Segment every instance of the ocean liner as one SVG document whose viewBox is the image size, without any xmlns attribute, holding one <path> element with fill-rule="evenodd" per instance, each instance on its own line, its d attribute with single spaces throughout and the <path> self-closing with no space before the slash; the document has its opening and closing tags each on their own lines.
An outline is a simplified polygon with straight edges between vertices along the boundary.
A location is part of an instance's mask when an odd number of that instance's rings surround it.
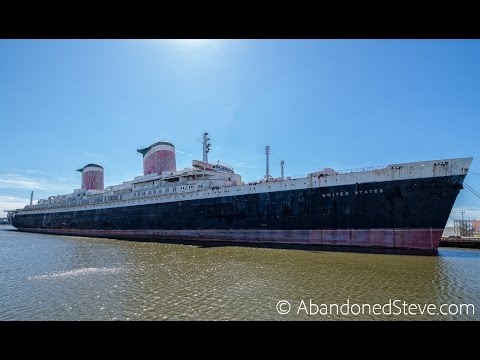
<svg viewBox="0 0 480 360">
<path fill-rule="evenodd" d="M 266 176 L 258 182 L 244 182 L 231 166 L 220 162 L 212 163 L 208 162 L 209 138 L 206 132 L 203 137 L 203 161 L 194 160 L 191 167 L 177 171 L 174 145 L 166 140 L 138 150 L 143 156 L 144 174 L 122 184 L 104 188 L 104 168 L 96 164 L 89 164 L 78 170 L 82 173 L 82 186 L 71 194 L 52 196 L 8 213 L 8 219 L 18 230 L 31 232 L 147 241 L 212 243 L 259 244 L 267 246 L 326 246 L 336 248 L 366 248 L 405 249 L 436 252 L 442 233 L 473 158 L 461 158 L 393 164 L 387 166 L 339 172 L 329 168 L 300 177 L 284 177 L 282 164 L 282 177 L 274 178 L 269 175 L 269 147 L 266 148 Z"/>
</svg>

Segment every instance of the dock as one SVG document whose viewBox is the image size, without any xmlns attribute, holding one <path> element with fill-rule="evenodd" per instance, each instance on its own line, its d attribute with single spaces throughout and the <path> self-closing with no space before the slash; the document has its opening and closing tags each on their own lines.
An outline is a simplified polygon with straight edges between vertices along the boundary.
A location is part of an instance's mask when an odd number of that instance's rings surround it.
<svg viewBox="0 0 480 360">
<path fill-rule="evenodd" d="M 480 249 L 480 237 L 478 236 L 469 237 L 467 236 L 450 236 L 446 237 L 442 237 L 440 241 L 440 247 L 450 247 L 467 248 L 471 248 Z"/>
</svg>

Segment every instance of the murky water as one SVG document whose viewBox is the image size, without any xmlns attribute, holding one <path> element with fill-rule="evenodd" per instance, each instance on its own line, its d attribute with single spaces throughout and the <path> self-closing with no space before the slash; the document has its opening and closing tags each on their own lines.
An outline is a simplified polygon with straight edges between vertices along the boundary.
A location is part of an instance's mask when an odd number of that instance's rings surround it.
<svg viewBox="0 0 480 360">
<path fill-rule="evenodd" d="M 203 247 L 154 243 L 142 243 L 104 239 L 45 235 L 18 232 L 9 226 L 0 226 L 0 320 L 273 320 L 384 320 L 417 320 L 480 319 L 480 250 L 442 249 L 438 257 L 370 254 L 293 250 L 265 249 L 242 247 Z M 449 310 L 457 315 L 437 315 L 419 314 L 430 303 L 430 311 L 436 313 L 443 303 L 453 304 Z M 406 315 L 404 310 L 412 305 L 415 315 Z M 462 303 L 473 304 L 469 309 L 459 309 Z M 278 304 L 281 299 L 290 303 Z M 358 312 L 363 303 L 363 314 Z M 442 311 L 449 312 L 447 305 Z"/>
</svg>

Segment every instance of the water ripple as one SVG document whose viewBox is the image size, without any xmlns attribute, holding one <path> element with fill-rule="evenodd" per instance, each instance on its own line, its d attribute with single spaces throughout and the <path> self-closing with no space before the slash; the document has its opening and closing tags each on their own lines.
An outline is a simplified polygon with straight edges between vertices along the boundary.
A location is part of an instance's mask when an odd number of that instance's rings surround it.
<svg viewBox="0 0 480 360">
<path fill-rule="evenodd" d="M 89 275 L 96 274 L 113 273 L 117 273 L 123 269 L 119 268 L 103 268 L 87 267 L 85 268 L 76 269 L 62 272 L 56 272 L 49 274 L 30 276 L 26 279 L 31 280 L 39 280 L 55 278 L 67 278 L 71 277 Z"/>
</svg>

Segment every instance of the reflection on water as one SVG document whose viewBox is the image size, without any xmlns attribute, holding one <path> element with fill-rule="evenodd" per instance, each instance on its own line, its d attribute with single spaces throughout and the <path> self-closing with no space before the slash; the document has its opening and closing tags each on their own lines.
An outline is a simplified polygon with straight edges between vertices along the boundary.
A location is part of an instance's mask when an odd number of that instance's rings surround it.
<svg viewBox="0 0 480 360">
<path fill-rule="evenodd" d="M 467 249 L 441 249 L 437 257 L 271 249 L 240 247 L 207 247 L 153 243 L 142 243 L 104 239 L 21 233 L 8 226 L 0 226 L 0 320 L 159 320 L 163 319 L 194 320 L 329 320 L 412 319 L 417 320 L 480 319 L 480 251 Z M 397 299 L 412 304 L 452 304 L 471 303 L 475 305 L 475 314 L 442 316 L 418 315 L 307 315 L 304 311 L 296 312 L 303 299 L 308 307 L 310 299 L 317 305 L 337 303 L 384 304 Z M 279 300 L 288 300 L 292 310 L 286 315 L 278 314 L 276 307 Z"/>
</svg>

